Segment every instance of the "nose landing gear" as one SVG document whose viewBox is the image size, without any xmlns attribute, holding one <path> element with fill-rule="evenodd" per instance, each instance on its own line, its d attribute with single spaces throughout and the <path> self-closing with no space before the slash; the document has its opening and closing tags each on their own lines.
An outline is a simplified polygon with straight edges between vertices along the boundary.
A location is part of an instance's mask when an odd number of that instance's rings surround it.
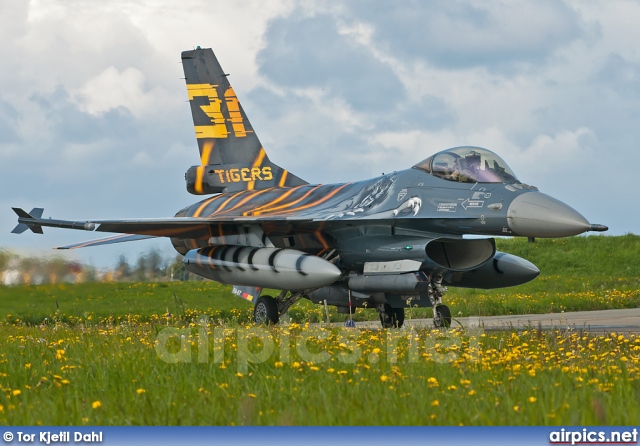
<svg viewBox="0 0 640 446">
<path fill-rule="evenodd" d="M 434 307 L 434 324 L 436 328 L 447 328 L 451 326 L 451 321 L 452 321 L 450 309 L 446 305 L 440 304 Z"/>
<path fill-rule="evenodd" d="M 442 297 L 447 288 L 442 285 L 443 276 L 440 274 L 434 274 L 430 276 L 429 284 L 427 288 L 427 292 L 433 309 L 433 317 L 435 328 L 447 328 L 451 326 L 451 312 L 448 306 L 442 304 Z"/>
</svg>

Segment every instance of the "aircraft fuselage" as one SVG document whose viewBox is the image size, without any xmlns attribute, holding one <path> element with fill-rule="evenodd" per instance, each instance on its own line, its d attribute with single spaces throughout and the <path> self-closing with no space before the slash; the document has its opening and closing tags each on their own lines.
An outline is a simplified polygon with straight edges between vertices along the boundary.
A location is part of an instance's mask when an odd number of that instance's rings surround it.
<svg viewBox="0 0 640 446">
<path fill-rule="evenodd" d="M 222 219 L 230 237 L 237 232 L 237 228 L 263 217 L 268 217 L 282 224 L 263 224 L 263 229 L 276 246 L 291 247 L 314 254 L 329 249 L 340 249 L 344 241 L 359 235 L 392 234 L 415 232 L 461 236 L 465 234 L 493 236 L 561 237 L 579 234 L 590 229 L 591 225 L 575 210 L 530 186 L 518 182 L 506 183 L 466 183 L 443 180 L 417 168 L 413 168 L 358 182 L 322 185 L 306 185 L 284 188 L 279 187 L 219 194 L 196 203 L 180 211 L 176 216 L 210 218 L 218 222 Z M 278 235 L 289 221 L 303 229 L 306 221 L 316 223 L 300 243 L 291 240 L 278 243 Z M 320 220 L 321 234 L 314 234 Z M 206 246 L 204 239 L 199 246 Z M 285 238 L 291 238 L 287 230 Z"/>
</svg>

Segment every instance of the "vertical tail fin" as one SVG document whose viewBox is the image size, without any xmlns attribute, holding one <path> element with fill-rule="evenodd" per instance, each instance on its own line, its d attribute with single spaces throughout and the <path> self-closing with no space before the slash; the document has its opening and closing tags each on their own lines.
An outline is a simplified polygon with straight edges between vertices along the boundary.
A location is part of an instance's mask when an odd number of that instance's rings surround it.
<svg viewBox="0 0 640 446">
<path fill-rule="evenodd" d="M 186 175 L 188 191 L 195 194 L 206 194 L 267 188 L 277 186 L 294 186 L 308 183 L 271 162 L 253 129 L 225 74 L 212 50 L 199 49 L 182 52 L 182 62 L 186 80 L 187 88 L 202 165 L 190 168 Z"/>
</svg>

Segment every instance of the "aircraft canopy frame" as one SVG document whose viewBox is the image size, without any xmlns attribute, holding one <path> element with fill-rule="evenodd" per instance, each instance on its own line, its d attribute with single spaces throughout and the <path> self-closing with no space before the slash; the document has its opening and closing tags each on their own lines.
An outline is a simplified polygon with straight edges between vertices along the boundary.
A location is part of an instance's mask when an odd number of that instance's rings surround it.
<svg viewBox="0 0 640 446">
<path fill-rule="evenodd" d="M 480 147 L 463 146 L 453 148 L 439 152 L 412 166 L 445 180 L 466 183 L 520 183 L 511 169 L 503 159 L 491 151 Z"/>
</svg>

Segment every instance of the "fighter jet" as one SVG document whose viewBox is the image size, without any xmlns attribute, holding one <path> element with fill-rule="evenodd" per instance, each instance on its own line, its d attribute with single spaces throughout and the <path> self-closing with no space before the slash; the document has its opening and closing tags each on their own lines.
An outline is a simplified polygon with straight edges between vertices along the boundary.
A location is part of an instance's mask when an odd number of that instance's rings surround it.
<svg viewBox="0 0 640 446">
<path fill-rule="evenodd" d="M 489 289 L 519 285 L 538 277 L 539 271 L 530 261 L 496 250 L 494 236 L 545 237 L 567 237 L 590 231 L 606 231 L 606 226 L 590 224 L 580 213 L 558 200 L 521 181 L 501 157 L 484 148 L 463 146 L 440 151 L 407 169 L 362 181 L 337 184 L 311 184 L 272 162 L 260 142 L 212 49 L 198 49 L 182 52 L 182 62 L 201 163 L 188 169 L 185 175 L 187 191 L 205 198 L 177 212 L 173 218 L 110 220 L 62 220 L 42 218 L 43 209 L 37 208 L 28 213 L 16 207 L 19 225 L 12 231 L 41 233 L 44 226 L 114 233 L 118 235 L 59 248 L 68 249 L 137 240 L 153 237 L 167 237 L 182 256 L 187 271 L 234 287 L 233 294 L 253 302 L 255 323 L 274 324 L 300 299 L 336 306 L 342 314 L 364 307 L 377 309 L 383 327 L 401 327 L 406 306 L 433 307 L 435 326 L 444 328 L 451 324 L 451 311 L 442 301 L 448 286 Z M 281 290 L 276 297 L 261 294 L 263 289 Z"/>
</svg>

